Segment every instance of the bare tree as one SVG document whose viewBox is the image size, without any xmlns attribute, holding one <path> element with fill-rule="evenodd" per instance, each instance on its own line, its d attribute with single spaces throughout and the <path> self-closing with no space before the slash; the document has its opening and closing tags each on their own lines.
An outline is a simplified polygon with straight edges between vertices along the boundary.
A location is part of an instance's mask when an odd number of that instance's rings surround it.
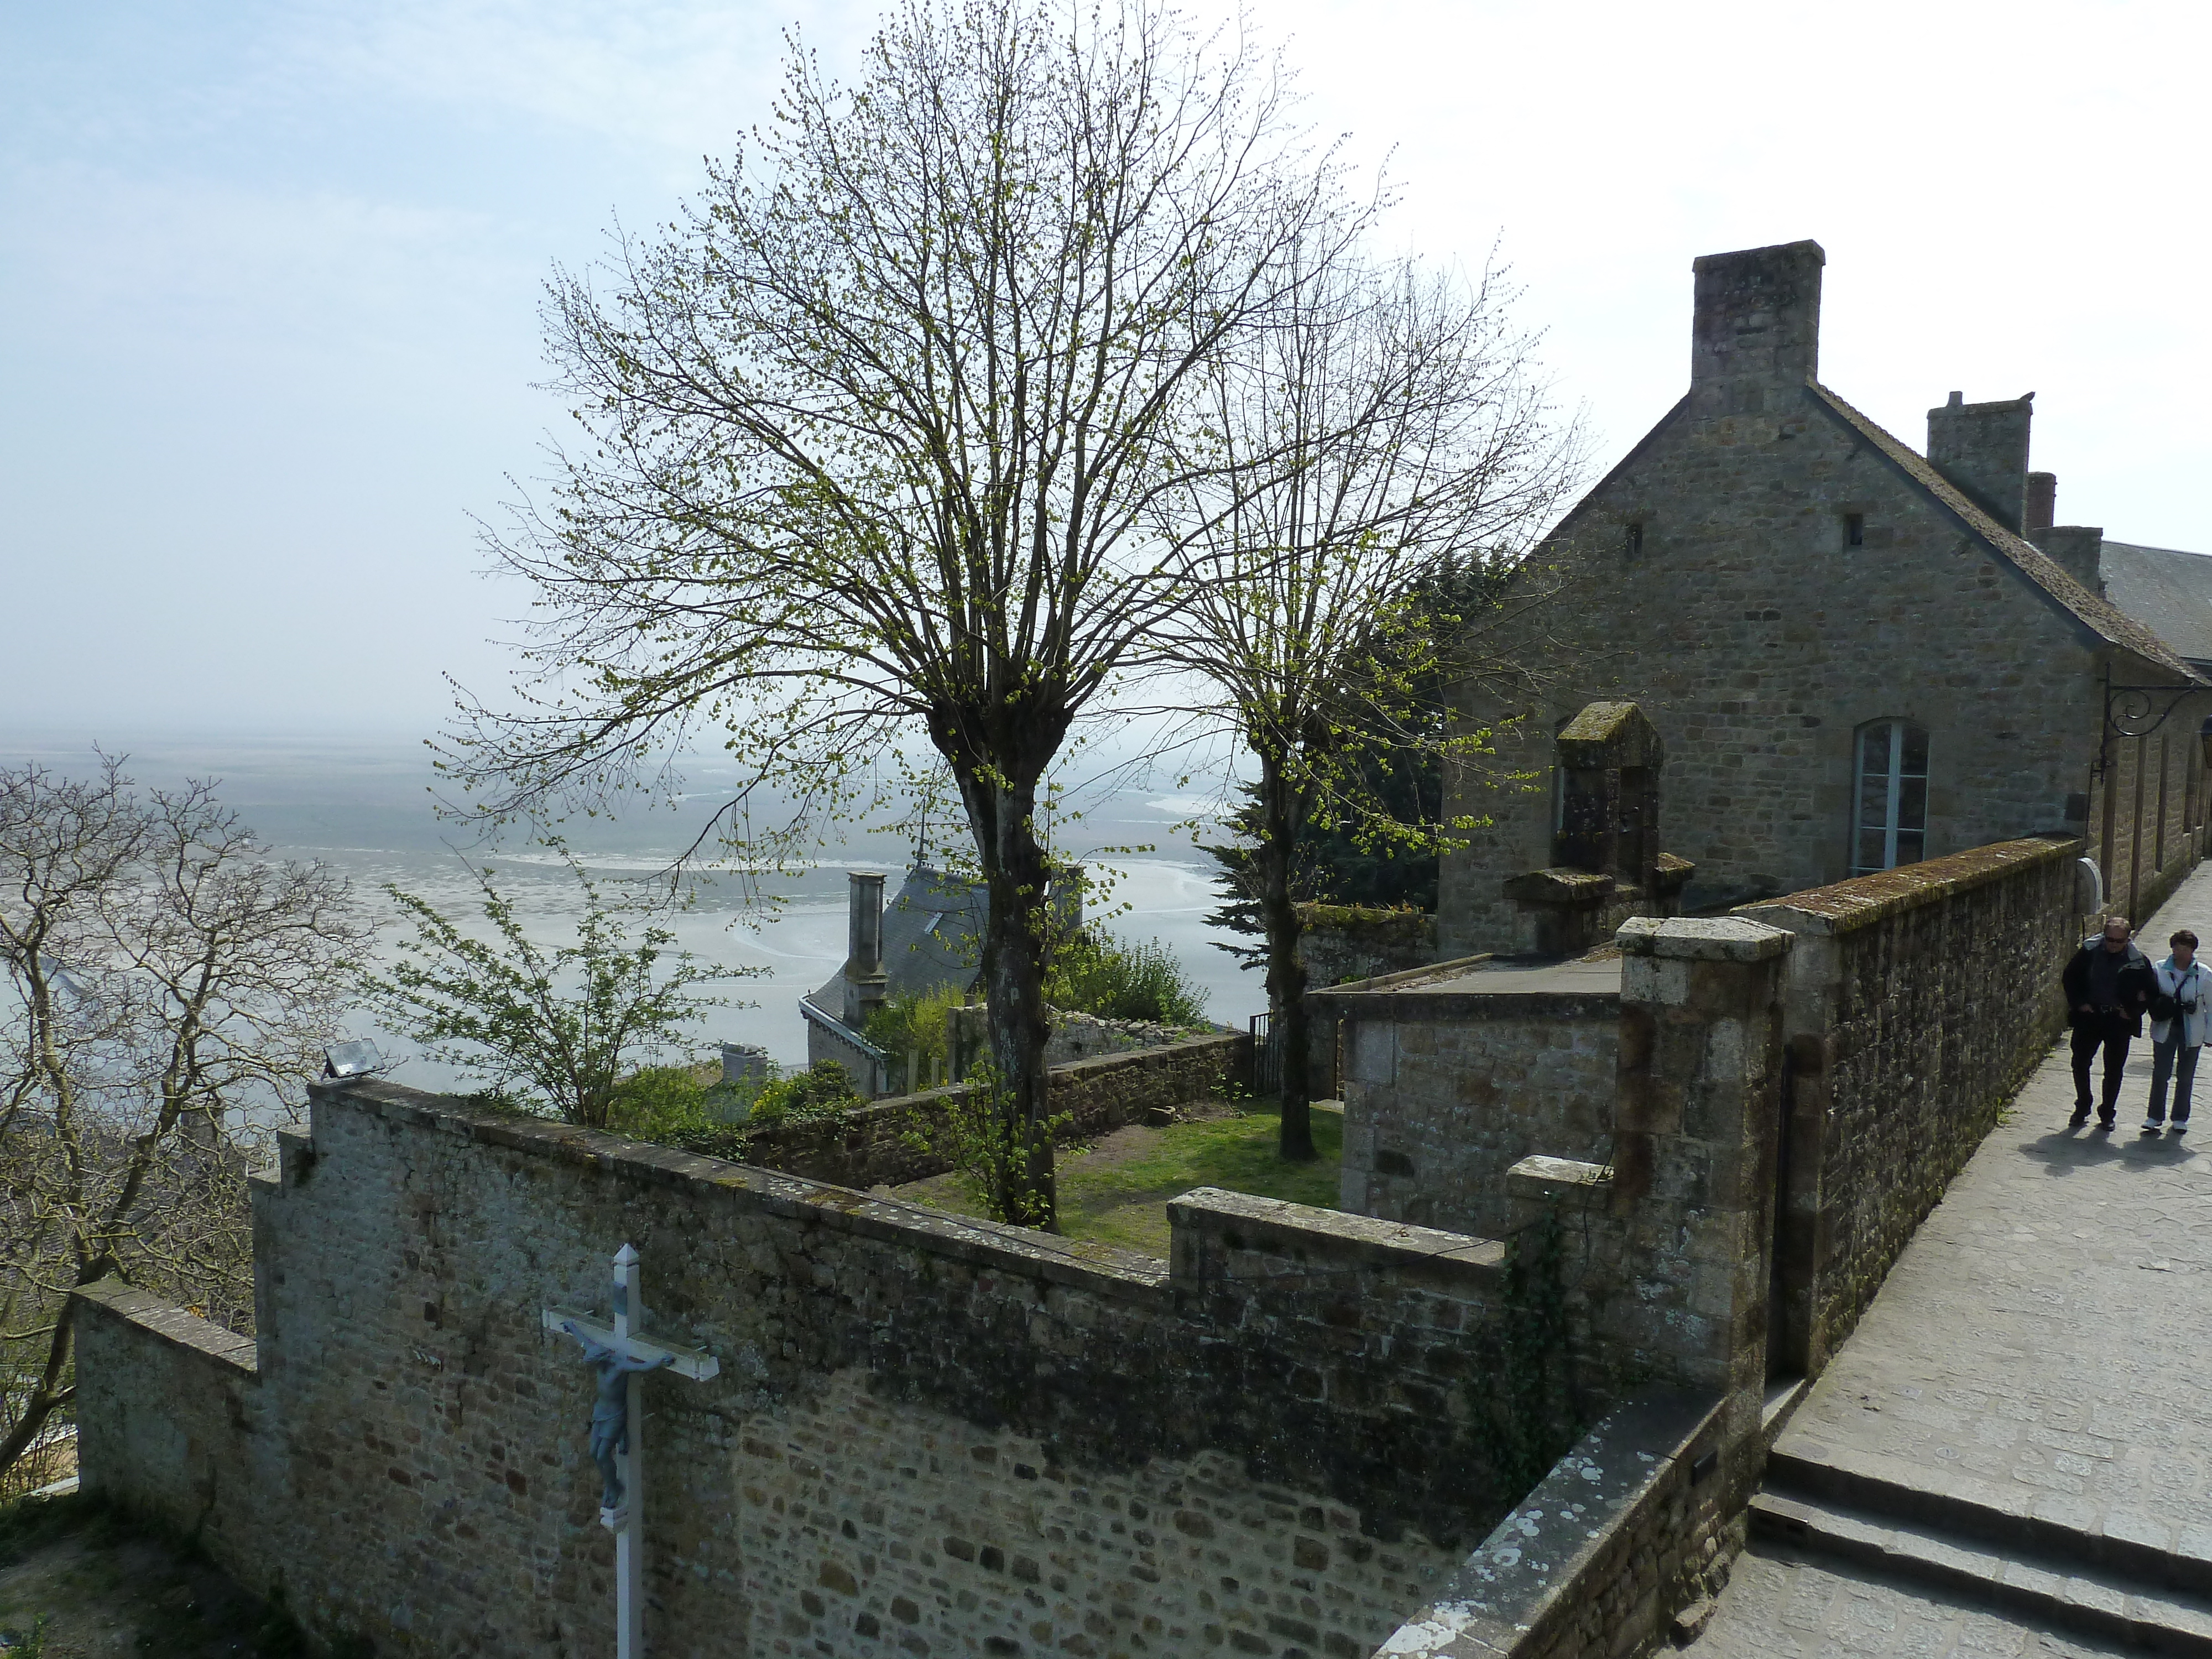
<svg viewBox="0 0 2212 1659">
<path fill-rule="evenodd" d="M 772 129 L 725 167 L 663 240 L 623 240 L 602 277 L 559 276 L 546 310 L 550 349 L 589 439 L 562 459 L 550 511 L 526 507 L 496 551 L 537 589 L 538 635 L 520 713 L 469 702 L 447 756 L 491 817 L 562 810 L 669 779 L 653 759 L 713 728 L 754 779 L 723 823 L 750 860 L 807 851 L 824 817 L 851 807 L 857 779 L 902 741 L 927 740 L 951 769 L 990 900 L 981 964 L 1010 1156 L 999 1176 L 1006 1214 L 1049 1227 L 1055 1212 L 1043 1064 L 1053 861 L 1037 830 L 1039 781 L 1117 673 L 1152 660 L 1163 619 L 1211 578 L 1155 507 L 1223 463 L 1200 442 L 1206 370 L 1231 343 L 1275 315 L 1308 271 L 1287 256 L 1349 241 L 1363 221 L 1338 200 L 1334 166 L 1301 153 L 1275 64 L 1244 41 L 1194 39 L 1157 0 L 911 0 L 872 40 L 859 85 L 841 90 L 794 51 Z M 797 805 L 763 830 L 751 807 L 772 798 Z"/>
<path fill-rule="evenodd" d="M 346 957 L 366 940 L 343 879 L 321 865 L 278 864 L 201 783 L 138 795 L 111 760 L 91 778 L 70 780 L 31 765 L 0 770 L 0 952 L 13 994 L 0 1033 L 5 1115 L 0 1115 L 0 1473 L 15 1465 L 75 1392 L 71 1291 L 116 1273 L 234 1326 L 251 1320 L 251 1249 L 244 1178 L 254 1133 L 240 1112 L 283 1110 L 313 1073 L 343 1004 Z"/>
<path fill-rule="evenodd" d="M 1203 720 L 1230 725 L 1257 766 L 1253 809 L 1242 818 L 1255 842 L 1237 862 L 1263 925 L 1271 1035 L 1279 1054 L 1282 1157 L 1311 1159 L 1307 1012 L 1296 877 L 1303 830 L 1310 821 L 1352 827 L 1364 838 L 1440 843 L 1453 825 L 1395 822 L 1360 786 L 1364 771 L 1437 761 L 1478 770 L 1491 748 L 1486 729 L 1446 726 L 1440 707 L 1462 681 L 1520 673 L 1535 649 L 1528 623 L 1556 586 L 1526 572 L 1506 602 L 1498 576 L 1521 561 L 1577 478 L 1582 447 L 1577 424 L 1558 419 L 1533 363 L 1534 338 L 1512 324 L 1513 292 L 1492 269 L 1471 286 L 1449 276 L 1423 276 L 1410 262 L 1369 266 L 1331 252 L 1316 260 L 1316 278 L 1296 285 L 1272 326 L 1247 335 L 1212 377 L 1215 417 L 1208 434 L 1229 466 L 1192 483 L 1197 499 L 1170 509 L 1205 527 L 1218 580 L 1195 590 L 1174 623 L 1179 659 L 1219 692 L 1223 706 Z"/>
</svg>

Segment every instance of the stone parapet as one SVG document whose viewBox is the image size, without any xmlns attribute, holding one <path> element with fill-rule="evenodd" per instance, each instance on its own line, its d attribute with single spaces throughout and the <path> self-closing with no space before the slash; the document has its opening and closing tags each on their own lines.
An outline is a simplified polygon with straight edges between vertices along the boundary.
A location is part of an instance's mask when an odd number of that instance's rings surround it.
<svg viewBox="0 0 2212 1659">
<path fill-rule="evenodd" d="M 1712 1397 L 1654 1390 L 1623 1402 L 1587 1434 L 1449 1578 L 1440 1593 L 1378 1649 L 1378 1659 L 1605 1659 L 1645 1650 L 1658 1629 L 1684 1604 L 1717 1589 L 1742 1527 L 1730 1500 L 1741 1501 L 1741 1485 L 1717 1477 L 1723 1413 Z"/>
<path fill-rule="evenodd" d="M 1996 1121 L 1996 1114 L 2062 1027 L 2064 1012 L 2057 979 L 2081 927 L 2075 891 L 2079 839 L 2052 835 L 2005 842 L 1743 908 L 1735 919 L 1784 930 L 1796 938 L 1785 988 L 1788 1065 L 1778 1279 L 1784 1291 L 1775 1346 L 1787 1369 L 1814 1375 L 1850 1332 L 1905 1243 Z"/>
<path fill-rule="evenodd" d="M 1176 1204 L 1172 1262 L 942 1213 L 800 1178 L 371 1082 L 312 1088 L 312 1128 L 255 1187 L 258 1346 L 249 1350 L 138 1294 L 102 1288 L 82 1303 L 87 1484 L 202 1534 L 217 1561 L 259 1593 L 276 1585 L 319 1636 L 367 1638 L 381 1652 L 461 1651 L 532 1659 L 605 1627 L 607 1545 L 586 1449 L 592 1376 L 539 1319 L 548 1305 L 599 1305 L 609 1255 L 627 1242 L 642 1258 L 647 1332 L 716 1356 L 713 1381 L 645 1382 L 648 1642 L 668 1656 L 918 1641 L 934 1651 L 1249 1650 L 1254 1640 L 1324 1654 L 1370 1651 L 1518 1495 L 1496 1490 L 1476 1413 L 1494 1392 L 1504 1250 L 1498 1243 L 1204 1189 Z"/>
</svg>

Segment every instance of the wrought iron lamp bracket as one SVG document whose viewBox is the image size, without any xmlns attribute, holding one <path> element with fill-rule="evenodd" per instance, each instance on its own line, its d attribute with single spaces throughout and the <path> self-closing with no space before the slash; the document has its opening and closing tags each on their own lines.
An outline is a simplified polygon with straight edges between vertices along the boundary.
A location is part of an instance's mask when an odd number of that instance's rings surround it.
<svg viewBox="0 0 2212 1659">
<path fill-rule="evenodd" d="M 2109 684 L 2106 686 L 2105 709 L 2106 726 L 2112 733 L 2127 738 L 2144 738 L 2154 732 L 2190 697 L 2202 694 L 2204 687 L 2175 687 L 2172 685 L 2127 685 Z"/>
</svg>

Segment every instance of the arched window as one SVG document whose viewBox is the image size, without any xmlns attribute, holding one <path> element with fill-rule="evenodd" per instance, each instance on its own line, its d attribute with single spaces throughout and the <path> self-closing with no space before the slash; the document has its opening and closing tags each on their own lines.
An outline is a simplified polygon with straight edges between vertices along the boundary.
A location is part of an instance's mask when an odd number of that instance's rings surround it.
<svg viewBox="0 0 2212 1659">
<path fill-rule="evenodd" d="M 1853 874 L 1865 874 L 1918 861 L 1923 857 L 1926 823 L 1929 741 L 1925 730 L 1900 720 L 1882 720 L 1861 726 L 1857 736 L 1856 802 L 1853 843 Z"/>
</svg>

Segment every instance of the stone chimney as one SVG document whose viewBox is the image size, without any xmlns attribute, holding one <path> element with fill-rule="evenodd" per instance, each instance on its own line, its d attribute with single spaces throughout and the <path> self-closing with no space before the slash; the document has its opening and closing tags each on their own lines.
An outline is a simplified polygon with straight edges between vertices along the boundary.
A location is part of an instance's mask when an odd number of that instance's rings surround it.
<svg viewBox="0 0 2212 1659">
<path fill-rule="evenodd" d="M 2047 526 L 2039 532 L 2031 532 L 2028 538 L 2090 592 L 2102 595 L 2105 592 L 2101 576 L 2101 548 L 2104 532 L 2100 527 L 2073 526 Z"/>
<path fill-rule="evenodd" d="M 2050 472 L 2031 471 L 2027 476 L 2023 535 L 2032 541 L 2035 540 L 2039 532 L 2053 526 L 2055 521 L 2056 477 Z"/>
<path fill-rule="evenodd" d="M 883 1004 L 887 995 L 887 978 L 882 964 L 882 934 L 884 877 L 882 873 L 853 872 L 848 876 L 848 956 L 844 972 L 844 1023 L 856 1031 L 863 1028 L 869 1015 Z"/>
<path fill-rule="evenodd" d="M 1929 410 L 1927 459 L 1944 477 L 2010 532 L 2021 533 L 2025 524 L 2033 392 L 2015 400 L 1967 404 L 1955 390 L 1946 405 Z"/>
<path fill-rule="evenodd" d="M 1707 415 L 1752 412 L 1767 406 L 1767 395 L 1777 389 L 1793 388 L 1816 378 L 1823 251 L 1817 242 L 1806 241 L 1700 257 L 1695 262 L 1692 384 L 1692 404 Z"/>
</svg>

